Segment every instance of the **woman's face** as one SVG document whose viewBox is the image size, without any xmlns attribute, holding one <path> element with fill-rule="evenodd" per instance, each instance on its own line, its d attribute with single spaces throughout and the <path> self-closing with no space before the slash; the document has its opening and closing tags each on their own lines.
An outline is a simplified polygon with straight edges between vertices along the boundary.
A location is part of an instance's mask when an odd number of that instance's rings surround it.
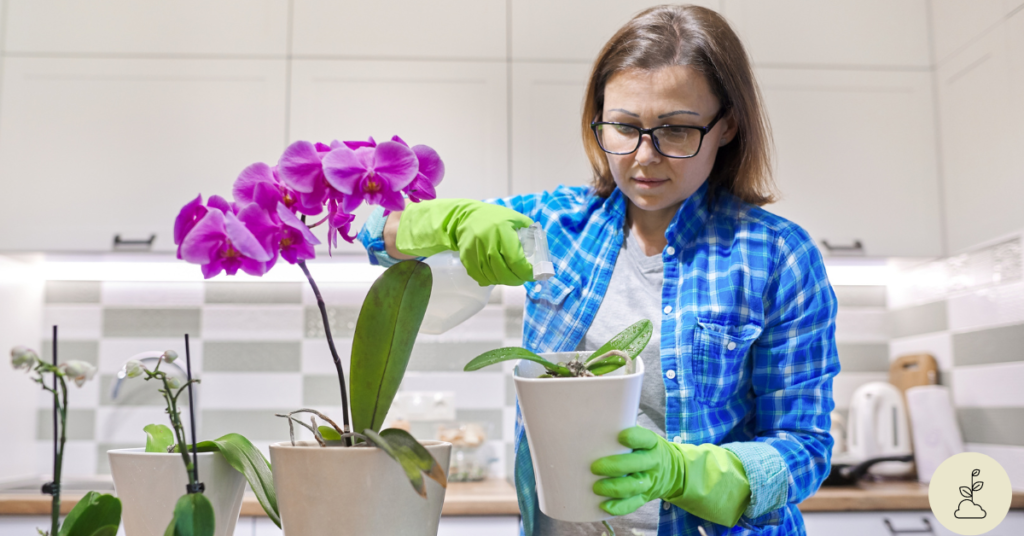
<svg viewBox="0 0 1024 536">
<path fill-rule="evenodd" d="M 712 121 L 719 111 L 720 105 L 703 74 L 688 66 L 670 66 L 654 71 L 629 70 L 616 73 L 606 83 L 602 121 L 625 123 L 645 128 L 667 125 L 696 126 L 704 127 Z M 647 211 L 674 210 L 705 182 L 713 166 L 718 148 L 731 140 L 735 133 L 735 124 L 730 114 L 722 118 L 705 137 L 697 155 L 691 158 L 668 158 L 657 152 L 649 135 L 644 135 L 639 149 L 631 154 L 623 155 L 606 154 L 611 173 L 616 184 L 637 208 Z"/>
</svg>

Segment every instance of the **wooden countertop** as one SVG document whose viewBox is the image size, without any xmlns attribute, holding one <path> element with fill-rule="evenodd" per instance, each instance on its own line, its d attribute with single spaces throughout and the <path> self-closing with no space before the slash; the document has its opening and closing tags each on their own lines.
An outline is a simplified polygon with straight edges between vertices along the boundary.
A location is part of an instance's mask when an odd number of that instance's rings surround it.
<svg viewBox="0 0 1024 536">
<path fill-rule="evenodd" d="M 515 489 L 507 481 L 500 479 L 488 479 L 480 482 L 450 483 L 445 496 L 442 514 L 451 516 L 468 515 L 519 515 L 519 509 Z M 50 513 L 51 497 L 40 494 L 8 494 L 0 493 L 0 515 L 46 515 Z M 241 516 L 262 516 L 266 515 L 254 495 L 246 493 L 241 510 Z M 62 494 L 61 511 L 66 514 L 84 494 L 84 492 Z"/>
<path fill-rule="evenodd" d="M 865 482 L 857 486 L 843 487 L 823 487 L 799 506 L 802 512 L 841 511 L 924 510 L 929 510 L 927 485 L 914 482 L 892 482 L 870 483 Z M 450 483 L 446 495 L 442 513 L 449 516 L 470 515 L 519 515 L 519 510 L 514 488 L 507 481 L 499 479 L 489 479 L 481 482 L 459 483 Z M 45 515 L 49 513 L 50 497 L 39 494 L 0 494 L 0 515 Z M 241 511 L 241 516 L 266 516 L 253 494 L 246 494 Z M 67 513 L 83 494 L 68 493 L 62 499 L 62 512 Z M 1011 503 L 1011 509 L 1024 509 L 1024 492 L 1015 491 Z"/>
</svg>

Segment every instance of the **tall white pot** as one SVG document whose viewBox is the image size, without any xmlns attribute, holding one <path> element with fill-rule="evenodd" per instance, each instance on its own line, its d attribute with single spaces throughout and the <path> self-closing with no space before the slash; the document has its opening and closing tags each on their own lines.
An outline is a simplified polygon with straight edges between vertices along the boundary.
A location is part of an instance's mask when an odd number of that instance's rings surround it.
<svg viewBox="0 0 1024 536">
<path fill-rule="evenodd" d="M 173 516 L 173 509 L 179 498 L 187 492 L 186 486 L 189 482 L 181 454 L 173 453 L 146 453 L 144 448 L 108 450 L 112 477 L 116 492 L 122 503 L 122 521 L 127 536 L 163 536 Z M 215 536 L 233 536 L 239 515 L 246 482 L 244 476 L 230 466 L 219 452 L 197 453 L 199 480 L 205 484 L 204 494 L 212 504 L 215 516 Z"/>
<path fill-rule="evenodd" d="M 314 442 L 302 441 L 293 446 L 288 442 L 271 444 L 270 451 L 276 493 L 284 531 L 289 536 L 357 535 L 436 536 L 446 489 L 425 475 L 427 498 L 423 498 L 416 493 L 399 464 L 377 447 L 320 447 Z M 437 441 L 421 441 L 447 475 L 452 444 Z"/>
<path fill-rule="evenodd" d="M 583 378 L 537 378 L 546 372 L 541 365 L 523 359 L 515 369 L 514 381 L 536 477 L 540 510 L 551 518 L 572 522 L 593 522 L 613 518 L 598 507 L 604 499 L 593 493 L 592 486 L 601 477 L 593 475 L 590 470 L 591 463 L 600 457 L 631 452 L 629 448 L 622 446 L 617 439 L 619 432 L 636 424 L 644 369 L 642 360 L 638 358 L 632 364 L 604 376 Z M 540 354 L 550 362 L 569 361 L 577 352 Z"/>
</svg>

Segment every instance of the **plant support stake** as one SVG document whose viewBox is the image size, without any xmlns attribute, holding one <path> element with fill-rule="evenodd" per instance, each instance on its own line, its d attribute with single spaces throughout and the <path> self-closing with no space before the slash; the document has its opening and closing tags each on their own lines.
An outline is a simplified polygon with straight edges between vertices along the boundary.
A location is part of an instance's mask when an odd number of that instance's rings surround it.
<svg viewBox="0 0 1024 536">
<path fill-rule="evenodd" d="M 187 489 L 188 493 L 201 493 L 206 490 L 203 483 L 199 481 L 196 442 L 196 431 L 194 401 L 192 376 L 191 372 L 190 357 L 189 334 L 184 334 L 185 340 L 186 365 L 187 383 L 189 395 L 189 401 L 191 432 L 191 436 L 193 465 L 193 478 L 194 484 L 191 483 L 187 485 Z"/>
</svg>

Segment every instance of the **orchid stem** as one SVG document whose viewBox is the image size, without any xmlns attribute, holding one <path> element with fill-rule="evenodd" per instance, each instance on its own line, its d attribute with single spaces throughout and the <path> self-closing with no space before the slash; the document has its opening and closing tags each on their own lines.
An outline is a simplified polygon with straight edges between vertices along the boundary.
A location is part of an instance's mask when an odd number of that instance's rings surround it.
<svg viewBox="0 0 1024 536">
<path fill-rule="evenodd" d="M 340 385 L 343 419 L 343 429 L 345 433 L 350 432 L 349 421 L 348 401 L 345 378 L 341 361 L 337 352 L 330 328 L 328 316 L 325 303 L 320 292 L 307 267 L 305 261 L 299 261 L 298 264 L 308 280 L 315 296 L 321 314 L 324 330 L 331 354 L 336 367 Z M 344 437 L 344 446 L 351 446 L 351 439 L 348 437 Z"/>
<path fill-rule="evenodd" d="M 67 392 L 66 385 L 58 373 L 58 339 L 57 335 L 58 329 L 54 324 L 52 344 L 54 375 L 53 379 L 54 401 L 53 415 L 54 451 L 53 478 L 51 510 L 51 535 L 57 536 L 59 529 L 60 503 L 60 489 L 62 466 L 62 458 L 65 440 L 66 422 Z M 63 394 L 63 404 L 61 404 L 60 394 Z M 58 382 L 62 388 L 58 393 Z M 58 435 L 58 421 L 60 433 Z"/>
</svg>

